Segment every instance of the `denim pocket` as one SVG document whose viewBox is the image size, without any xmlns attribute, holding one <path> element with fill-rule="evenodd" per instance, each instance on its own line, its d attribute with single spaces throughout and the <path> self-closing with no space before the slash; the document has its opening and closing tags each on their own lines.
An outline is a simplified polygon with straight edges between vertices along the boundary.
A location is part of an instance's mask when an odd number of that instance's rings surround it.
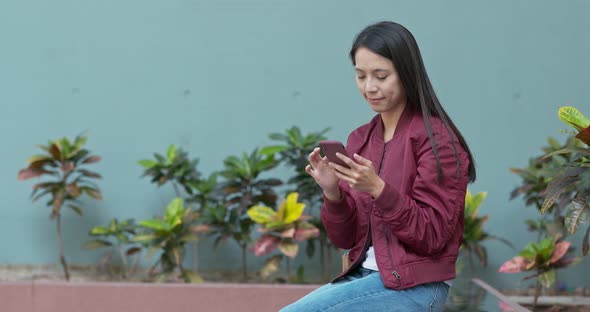
<svg viewBox="0 0 590 312">
<path fill-rule="evenodd" d="M 420 306 L 424 311 L 439 312 L 443 311 L 449 287 L 446 283 L 442 282 L 436 282 L 432 283 L 429 283 L 416 286 L 406 290 L 406 294 L 411 297 L 411 300 Z"/>
<path fill-rule="evenodd" d="M 449 288 L 449 285 L 443 282 L 437 282 L 435 283 L 430 283 L 434 289 L 432 297 L 432 301 L 430 302 L 429 311 L 432 312 L 443 312 Z"/>
</svg>

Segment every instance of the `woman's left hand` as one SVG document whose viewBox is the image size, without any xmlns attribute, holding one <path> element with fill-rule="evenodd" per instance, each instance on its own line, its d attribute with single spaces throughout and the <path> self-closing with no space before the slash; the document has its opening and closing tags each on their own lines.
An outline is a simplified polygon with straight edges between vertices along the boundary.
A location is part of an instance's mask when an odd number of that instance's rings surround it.
<svg viewBox="0 0 590 312">
<path fill-rule="evenodd" d="M 337 177 L 344 181 L 353 189 L 359 191 L 370 193 L 376 199 L 381 193 L 384 187 L 385 183 L 377 174 L 372 162 L 355 153 L 353 157 L 355 161 L 338 152 L 336 156 L 343 160 L 343 161 L 351 167 L 349 169 L 334 163 L 330 161 L 329 166 L 333 168 Z"/>
</svg>

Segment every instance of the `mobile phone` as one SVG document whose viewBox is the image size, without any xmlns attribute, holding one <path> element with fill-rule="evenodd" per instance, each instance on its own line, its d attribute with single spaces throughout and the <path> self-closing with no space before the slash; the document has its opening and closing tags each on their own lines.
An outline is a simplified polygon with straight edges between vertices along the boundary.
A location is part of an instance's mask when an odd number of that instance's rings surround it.
<svg viewBox="0 0 590 312">
<path fill-rule="evenodd" d="M 324 141 L 320 141 L 319 144 L 321 150 L 325 157 L 331 162 L 335 163 L 349 169 L 351 167 L 342 160 L 336 156 L 336 153 L 340 153 L 350 158 L 344 146 L 340 141 L 330 140 L 326 140 Z"/>
</svg>

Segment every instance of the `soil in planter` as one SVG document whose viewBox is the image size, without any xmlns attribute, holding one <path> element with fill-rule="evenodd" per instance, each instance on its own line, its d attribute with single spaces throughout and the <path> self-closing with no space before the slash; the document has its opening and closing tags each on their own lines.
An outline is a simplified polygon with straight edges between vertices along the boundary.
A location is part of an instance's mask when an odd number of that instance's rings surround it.
<svg viewBox="0 0 590 312">
<path fill-rule="evenodd" d="M 586 306 L 561 306 L 556 305 L 552 306 L 537 306 L 534 311 L 535 312 L 590 312 L 590 307 Z M 530 310 L 532 310 L 532 305 L 521 305 L 523 306 Z"/>
<path fill-rule="evenodd" d="M 559 305 L 537 305 L 534 312 L 590 312 L 590 306 Z M 590 288 L 578 288 L 573 291 L 561 291 L 553 289 L 543 289 L 541 292 L 541 296 L 561 296 L 566 297 L 571 296 L 590 297 Z M 535 292 L 535 288 L 524 288 L 522 289 L 517 289 L 503 290 L 502 293 L 508 296 L 528 296 L 533 297 Z M 532 304 L 520 304 L 527 308 L 532 310 Z"/>
<path fill-rule="evenodd" d="M 69 265 L 70 281 L 75 282 L 154 282 L 148 276 L 148 270 L 144 268 L 138 268 L 134 274 L 126 278 L 122 276 L 120 268 L 117 266 L 82 265 L 71 264 Z M 37 265 L 5 264 L 0 265 L 0 282 L 37 281 L 66 281 L 61 266 L 53 264 Z M 200 272 L 201 276 L 205 282 L 218 283 L 262 283 L 266 284 L 273 283 L 286 283 L 286 279 L 279 276 L 270 277 L 267 279 L 263 279 L 258 276 L 249 276 L 247 280 L 244 280 L 241 271 L 227 271 L 217 270 Z M 183 279 L 170 279 L 165 282 L 172 282 L 183 283 Z"/>
</svg>

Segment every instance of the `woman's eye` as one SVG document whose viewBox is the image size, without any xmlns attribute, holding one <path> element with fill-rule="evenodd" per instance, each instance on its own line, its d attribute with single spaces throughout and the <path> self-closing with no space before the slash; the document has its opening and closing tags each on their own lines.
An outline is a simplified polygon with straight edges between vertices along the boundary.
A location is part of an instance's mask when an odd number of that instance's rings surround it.
<svg viewBox="0 0 590 312">
<path fill-rule="evenodd" d="M 357 76 L 357 79 L 361 80 L 365 78 L 365 76 Z"/>
<path fill-rule="evenodd" d="M 378 80 L 384 80 L 388 77 L 387 76 L 383 76 L 381 77 L 377 77 Z"/>
</svg>

